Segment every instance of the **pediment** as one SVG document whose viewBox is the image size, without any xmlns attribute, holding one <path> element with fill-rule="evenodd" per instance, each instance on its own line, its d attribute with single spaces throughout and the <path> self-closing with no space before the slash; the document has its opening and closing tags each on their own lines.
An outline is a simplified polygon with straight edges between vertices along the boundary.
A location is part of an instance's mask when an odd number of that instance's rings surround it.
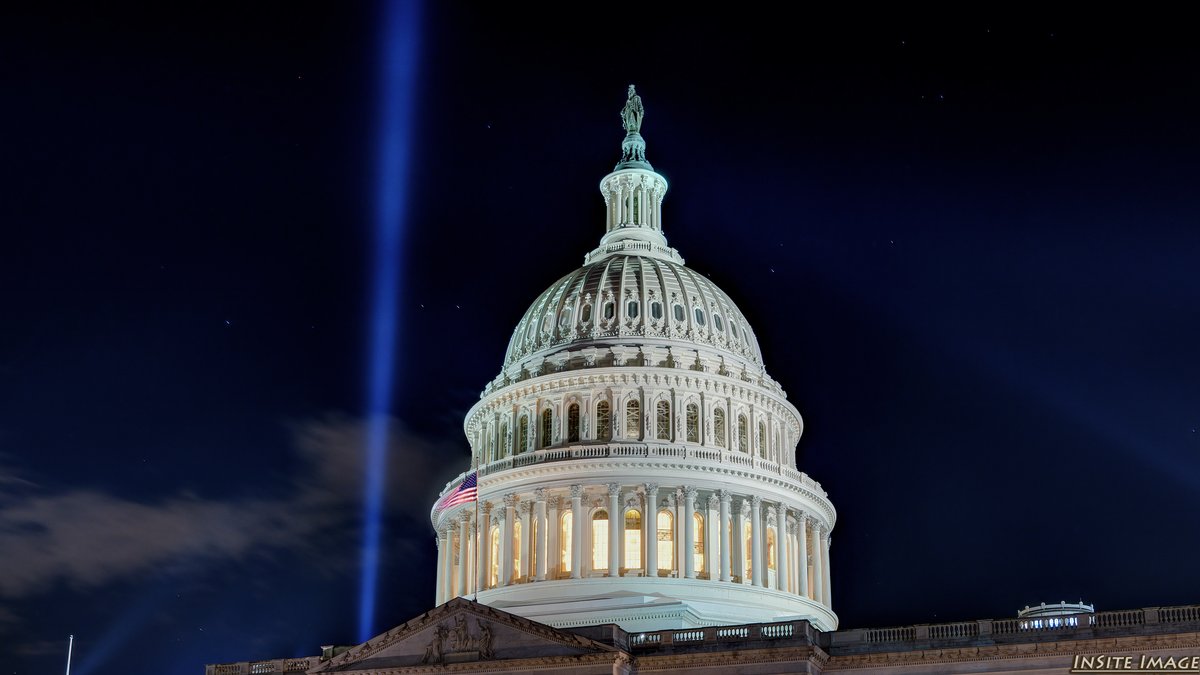
<svg viewBox="0 0 1200 675">
<path fill-rule="evenodd" d="M 456 598 L 321 664 L 312 673 L 370 671 L 378 669 L 426 668 L 430 666 L 485 661 L 509 661 L 527 659 L 566 658 L 607 654 L 616 659 L 621 652 L 613 647 L 462 598 Z"/>
</svg>

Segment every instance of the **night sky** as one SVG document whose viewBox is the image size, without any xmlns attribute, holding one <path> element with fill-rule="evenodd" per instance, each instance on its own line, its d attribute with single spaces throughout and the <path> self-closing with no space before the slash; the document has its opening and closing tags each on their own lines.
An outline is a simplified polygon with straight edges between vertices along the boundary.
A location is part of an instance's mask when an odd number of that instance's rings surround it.
<svg viewBox="0 0 1200 675">
<path fill-rule="evenodd" d="M 499 368 L 513 327 L 538 293 L 579 264 L 604 231 L 599 181 L 619 159 L 625 86 L 634 82 L 646 105 L 647 158 L 672 184 L 664 205 L 664 233 L 685 259 L 733 297 L 757 331 L 769 371 L 806 419 L 799 466 L 825 486 L 839 514 L 831 551 L 834 606 L 846 628 L 1012 616 L 1028 603 L 1086 600 L 1105 610 L 1200 602 L 1200 146 L 1200 42 L 1178 22 L 1089 24 L 1040 16 L 929 21 L 915 17 L 737 15 L 739 8 L 693 17 L 617 4 L 528 12 L 431 2 L 421 9 L 409 181 L 404 232 L 377 629 L 387 630 L 432 606 L 436 552 L 427 513 L 440 488 L 470 461 L 461 420 Z M 0 196 L 0 659 L 4 673 L 58 673 L 75 633 L 74 673 L 202 673 L 203 664 L 310 654 L 357 637 L 364 435 L 380 96 L 378 7 L 343 3 L 176 7 L 146 9 L 53 8 L 0 17 L 0 63 L 4 93 Z"/>
</svg>

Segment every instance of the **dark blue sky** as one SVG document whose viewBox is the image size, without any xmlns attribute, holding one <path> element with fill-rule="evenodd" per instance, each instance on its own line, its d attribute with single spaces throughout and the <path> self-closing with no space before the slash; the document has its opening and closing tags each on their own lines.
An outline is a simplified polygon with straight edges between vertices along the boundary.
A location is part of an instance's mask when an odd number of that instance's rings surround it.
<svg viewBox="0 0 1200 675">
<path fill-rule="evenodd" d="M 581 262 L 604 228 L 598 181 L 618 159 L 625 85 L 634 81 L 645 102 L 648 158 L 672 183 L 664 208 L 665 234 L 693 268 L 710 275 L 753 321 L 771 372 L 807 421 L 798 451 L 802 468 L 824 484 L 840 513 L 832 548 L 834 606 L 846 627 L 1012 616 L 1022 605 L 1080 599 L 1111 609 L 1199 602 L 1200 509 L 1200 57 L 1195 37 L 1169 22 L 1096 22 L 1000 16 L 933 22 L 910 17 L 728 15 L 695 17 L 643 11 L 623 20 L 620 6 L 532 13 L 441 2 L 423 9 L 396 387 L 378 622 L 380 631 L 430 608 L 435 554 L 427 511 L 440 487 L 468 463 L 461 418 L 499 368 L 511 329 L 537 293 Z M 0 172 L 0 651 L 7 673 L 51 672 L 64 665 L 67 634 L 77 634 L 75 673 L 200 673 L 204 663 L 316 653 L 320 644 L 352 642 L 357 631 L 362 430 L 378 94 L 376 9 L 294 5 L 116 11 L 87 8 L 7 15 L 0 22 L 6 121 Z"/>
</svg>

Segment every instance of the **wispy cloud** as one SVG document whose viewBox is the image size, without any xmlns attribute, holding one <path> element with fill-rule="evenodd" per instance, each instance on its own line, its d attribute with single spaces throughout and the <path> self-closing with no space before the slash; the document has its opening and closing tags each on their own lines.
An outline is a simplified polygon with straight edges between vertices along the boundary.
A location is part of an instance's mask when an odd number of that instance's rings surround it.
<svg viewBox="0 0 1200 675">
<path fill-rule="evenodd" d="M 362 473 L 363 425 L 360 420 L 333 416 L 292 426 L 296 451 L 304 458 L 303 469 L 270 492 L 285 497 L 210 499 L 182 492 L 155 502 L 141 502 L 93 487 L 49 493 L 13 470 L 0 466 L 0 549 L 3 553 L 5 574 L 0 575 L 0 597 L 25 597 L 61 583 L 83 589 L 150 570 L 307 550 L 314 534 L 345 525 L 355 516 Z M 394 419 L 389 443 L 388 508 L 394 512 L 421 513 L 429 509 L 431 497 L 464 458 L 462 444 L 432 441 L 410 433 Z"/>
</svg>

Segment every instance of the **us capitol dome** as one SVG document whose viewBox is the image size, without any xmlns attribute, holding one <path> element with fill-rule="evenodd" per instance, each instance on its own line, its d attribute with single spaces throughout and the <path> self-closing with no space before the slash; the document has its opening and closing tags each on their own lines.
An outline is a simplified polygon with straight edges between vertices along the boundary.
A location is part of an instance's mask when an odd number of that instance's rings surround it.
<svg viewBox="0 0 1200 675">
<path fill-rule="evenodd" d="M 471 467 L 448 484 L 430 513 L 438 542 L 437 605 L 460 596 L 558 628 L 613 623 L 630 632 L 806 619 L 823 632 L 838 627 L 830 596 L 829 538 L 837 513 L 822 487 L 795 465 L 804 421 L 779 384 L 767 374 L 754 330 L 731 298 L 703 275 L 689 268 L 664 236 L 662 205 L 669 184 L 645 159 L 642 101 L 631 85 L 621 117 L 626 131 L 620 163 L 600 181 L 606 231 L 581 267 L 562 277 L 536 298 L 515 326 L 501 369 L 466 416 L 464 427 L 472 452 Z"/>
</svg>

